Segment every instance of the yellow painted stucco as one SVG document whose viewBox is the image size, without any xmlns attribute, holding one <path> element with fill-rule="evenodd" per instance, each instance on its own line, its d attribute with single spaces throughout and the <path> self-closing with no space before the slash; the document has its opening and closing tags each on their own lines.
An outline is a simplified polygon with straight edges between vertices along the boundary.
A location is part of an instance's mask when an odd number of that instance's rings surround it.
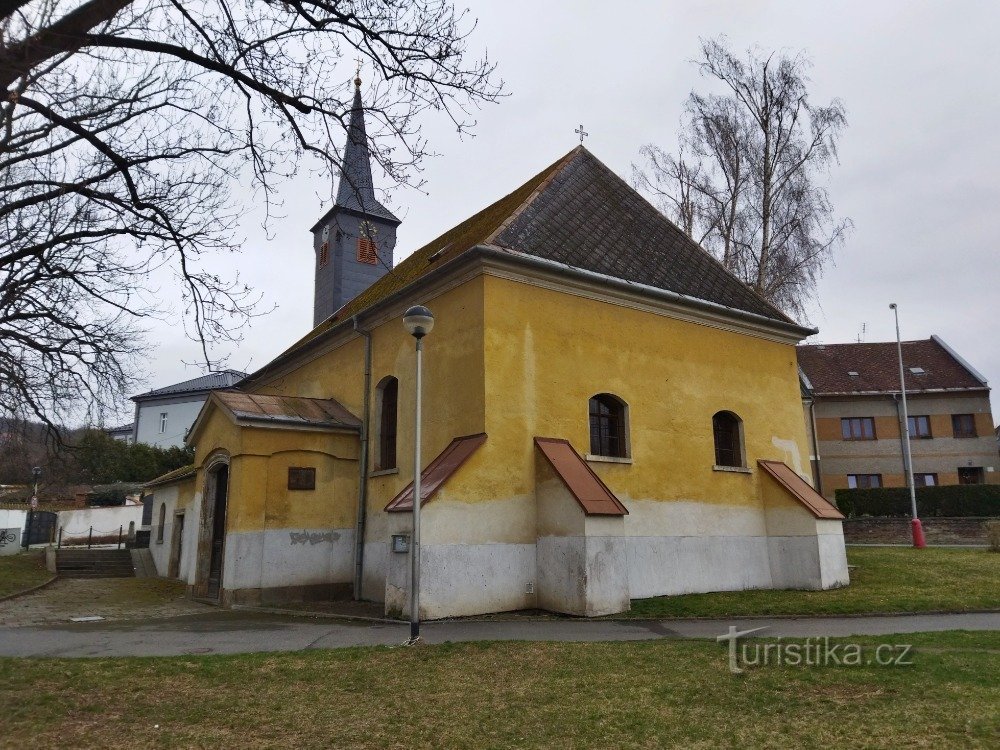
<svg viewBox="0 0 1000 750">
<path fill-rule="evenodd" d="M 486 431 L 490 438 L 477 457 L 483 470 L 475 479 L 492 497 L 531 493 L 534 480 L 532 435 L 567 438 L 582 456 L 589 451 L 588 401 L 595 393 L 613 393 L 628 404 L 632 464 L 592 462 L 592 467 L 621 499 L 685 500 L 736 505 L 758 505 L 757 458 L 781 459 L 801 473 L 808 474 L 808 454 L 800 400 L 794 346 L 580 296 L 568 294 L 502 278 L 486 278 Z M 748 474 L 715 472 L 712 415 L 721 410 L 734 411 L 743 420 Z"/>
<path fill-rule="evenodd" d="M 356 434 L 336 433 L 237 425 L 225 411 L 209 401 L 198 430 L 196 445 L 196 461 L 199 471 L 191 486 L 200 493 L 206 485 L 206 470 L 216 457 L 225 457 L 229 464 L 229 502 L 227 510 L 227 531 L 258 531 L 270 528 L 314 529 L 352 527 L 356 516 L 358 442 Z M 314 490 L 289 490 L 287 486 L 289 466 L 316 468 L 316 486 Z"/>
</svg>

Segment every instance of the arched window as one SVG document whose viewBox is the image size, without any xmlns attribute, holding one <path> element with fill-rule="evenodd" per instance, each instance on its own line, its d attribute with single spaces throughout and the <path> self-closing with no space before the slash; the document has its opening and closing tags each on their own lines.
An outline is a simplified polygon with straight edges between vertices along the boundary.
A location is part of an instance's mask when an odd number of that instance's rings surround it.
<svg viewBox="0 0 1000 750">
<path fill-rule="evenodd" d="M 377 441 L 378 451 L 376 463 L 376 470 L 389 470 L 397 467 L 397 420 L 398 380 L 394 377 L 387 377 L 378 385 L 378 432 Z"/>
<path fill-rule="evenodd" d="M 727 411 L 720 411 L 713 416 L 712 420 L 715 451 L 715 462 L 716 466 L 733 467 L 745 467 L 742 432 L 742 420 L 734 413 Z"/>
<path fill-rule="evenodd" d="M 157 542 L 162 543 L 164 539 L 164 532 L 166 513 L 165 503 L 160 505 L 159 514 L 159 523 L 157 531 Z"/>
<path fill-rule="evenodd" d="M 614 395 L 603 393 L 593 396 L 589 401 L 589 415 L 591 447 L 589 452 L 593 455 L 624 458 L 628 456 L 628 432 L 626 404 Z"/>
</svg>

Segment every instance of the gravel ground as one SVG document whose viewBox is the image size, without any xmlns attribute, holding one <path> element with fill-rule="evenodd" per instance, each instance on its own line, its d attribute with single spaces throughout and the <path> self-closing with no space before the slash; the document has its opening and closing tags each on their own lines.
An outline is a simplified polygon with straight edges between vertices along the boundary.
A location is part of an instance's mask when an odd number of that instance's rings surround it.
<svg viewBox="0 0 1000 750">
<path fill-rule="evenodd" d="M 0 602 L 0 627 L 16 627 L 52 623 L 67 622 L 74 617 L 99 616 L 109 621 L 161 618 L 200 613 L 215 610 L 212 606 L 190 601 L 184 597 L 184 586 L 180 582 L 155 578 L 61 578 L 37 592 Z"/>
</svg>

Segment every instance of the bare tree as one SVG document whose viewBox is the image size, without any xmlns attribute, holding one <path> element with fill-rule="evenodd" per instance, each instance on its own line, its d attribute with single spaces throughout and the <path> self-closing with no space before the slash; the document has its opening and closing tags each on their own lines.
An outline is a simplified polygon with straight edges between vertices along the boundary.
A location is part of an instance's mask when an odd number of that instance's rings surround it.
<svg viewBox="0 0 1000 750">
<path fill-rule="evenodd" d="M 723 93 L 690 93 L 686 105 L 677 158 L 650 144 L 642 150 L 645 167 L 633 169 L 637 186 L 652 194 L 688 235 L 703 245 L 755 291 L 790 314 L 802 316 L 824 266 L 844 238 L 850 221 L 836 218 L 821 177 L 837 159 L 837 140 L 847 124 L 843 104 L 836 99 L 825 106 L 813 106 L 808 99 L 808 60 L 801 54 L 791 57 L 750 49 L 745 61 L 734 56 L 720 40 L 703 41 L 699 69 L 703 76 L 721 85 Z"/>
<path fill-rule="evenodd" d="M 471 108 L 502 95 L 492 62 L 469 54 L 467 41 L 475 25 L 445 0 L 0 0 L 0 186 L 0 416 L 36 418 L 51 426 L 70 420 L 96 420 L 114 407 L 131 386 L 147 320 L 168 316 L 200 343 L 205 365 L 218 365 L 218 345 L 237 338 L 260 300 L 232 274 L 218 274 L 216 256 L 239 250 L 235 225 L 251 200 L 266 206 L 268 218 L 279 204 L 278 184 L 306 165 L 330 185 L 338 171 L 352 95 L 355 59 L 375 72 L 366 94 L 372 155 L 396 184 L 412 183 L 428 147 L 420 135 L 420 117 L 427 109 L 443 112 L 461 132 L 472 126 Z M 179 306 L 158 298 L 158 289 L 174 275 L 184 291 Z"/>
</svg>

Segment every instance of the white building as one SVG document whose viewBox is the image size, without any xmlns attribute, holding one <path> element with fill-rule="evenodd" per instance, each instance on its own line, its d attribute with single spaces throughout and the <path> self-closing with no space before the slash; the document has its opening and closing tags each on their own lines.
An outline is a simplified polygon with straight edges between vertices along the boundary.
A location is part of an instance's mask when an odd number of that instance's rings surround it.
<svg viewBox="0 0 1000 750">
<path fill-rule="evenodd" d="M 137 395 L 131 399 L 135 404 L 135 417 L 132 435 L 133 441 L 160 447 L 183 447 L 185 437 L 211 391 L 230 388 L 246 377 L 245 373 L 232 370 L 227 370 L 192 379 Z"/>
</svg>

